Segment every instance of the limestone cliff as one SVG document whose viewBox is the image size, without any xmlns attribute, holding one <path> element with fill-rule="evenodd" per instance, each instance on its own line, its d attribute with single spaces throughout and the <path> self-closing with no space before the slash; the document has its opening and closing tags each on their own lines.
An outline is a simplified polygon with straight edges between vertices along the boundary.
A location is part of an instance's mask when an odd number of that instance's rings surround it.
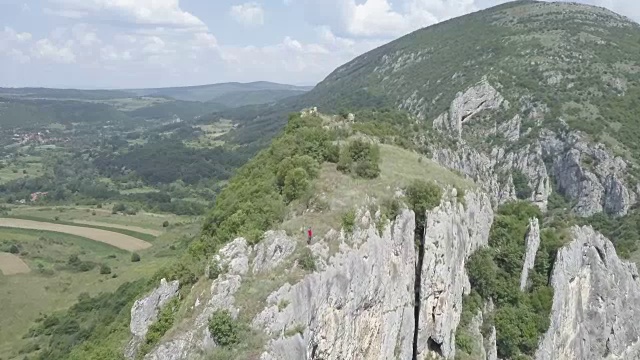
<svg viewBox="0 0 640 360">
<path fill-rule="evenodd" d="M 407 209 L 379 235 L 368 211 L 361 215 L 360 225 L 352 235 L 342 234 L 343 250 L 330 259 L 324 270 L 307 276 L 301 282 L 292 285 L 286 284 L 267 299 L 268 306 L 252 321 L 255 327 L 263 329 L 272 337 L 260 359 L 324 359 L 328 360 L 365 358 L 370 359 L 411 358 L 414 321 L 413 295 L 416 254 L 414 246 L 414 214 Z M 287 330 L 300 326 L 305 331 L 287 336 Z M 282 302 L 287 303 L 286 307 L 279 309 L 278 304 Z M 346 243 L 359 244 L 352 247 Z"/>
<path fill-rule="evenodd" d="M 518 113 L 508 121 L 498 122 L 496 114 L 504 113 L 516 105 L 507 102 L 496 88 L 500 84 L 491 85 L 485 78 L 478 84 L 457 95 L 447 111 L 433 121 L 434 128 L 446 137 L 456 137 L 456 146 L 452 147 L 445 142 L 430 144 L 433 159 L 444 166 L 459 171 L 474 180 L 490 194 L 495 204 L 500 204 L 520 197 L 532 201 L 545 210 L 552 190 L 552 175 L 560 192 L 575 203 L 573 211 L 581 216 L 589 216 L 601 212 L 613 215 L 625 215 L 636 201 L 637 191 L 628 182 L 627 162 L 610 151 L 605 145 L 593 142 L 580 132 L 571 130 L 558 118 L 559 129 L 552 131 L 543 124 L 544 116 L 548 111 L 547 107 L 525 97 L 521 98 Z M 526 178 L 528 193 L 518 194 L 515 189 L 513 175 L 514 171 L 520 171 Z M 473 138 L 480 142 L 486 136 L 501 137 L 505 140 L 501 145 L 488 147 L 473 143 Z M 465 138 L 465 126 L 476 126 Z"/>
<path fill-rule="evenodd" d="M 424 255 L 421 276 L 421 298 L 417 348 L 419 356 L 432 352 L 448 358 L 455 356 L 455 334 L 460 318 L 462 307 L 462 295 L 470 293 L 470 286 L 465 267 L 468 258 L 476 249 L 487 245 L 489 233 L 493 219 L 490 199 L 485 194 L 470 193 L 465 196 L 465 205 L 454 200 L 443 201 L 441 205 L 427 213 L 424 240 Z"/>
<path fill-rule="evenodd" d="M 636 359 L 640 357 L 640 284 L 638 280 L 638 273 L 635 265 L 619 259 L 611 242 L 589 227 L 573 227 L 572 232 L 572 242 L 558 252 L 551 280 L 554 292 L 550 326 L 541 343 L 536 355 L 536 360 L 593 359 Z"/>
<path fill-rule="evenodd" d="M 462 203 L 453 188 L 446 195 L 440 205 L 426 214 L 424 265 L 418 279 L 421 290 L 418 328 L 416 324 L 415 288 L 419 249 L 416 245 L 415 218 L 413 211 L 405 210 L 381 229 L 376 223 L 377 217 L 365 209 L 359 211 L 353 233 L 330 231 L 325 239 L 311 247 L 317 258 L 318 270 L 292 283 L 286 283 L 267 296 L 264 308 L 253 318 L 252 327 L 266 334 L 267 341 L 259 359 L 411 359 L 413 355 L 414 335 L 418 332 L 417 348 L 419 356 L 439 353 L 432 347 L 436 341 L 444 356 L 454 356 L 455 332 L 462 308 L 462 296 L 469 291 L 469 282 L 464 268 L 466 260 L 474 250 L 486 244 L 493 216 L 489 197 L 483 194 L 468 191 Z M 268 232 L 261 243 L 251 248 L 244 239 L 237 239 L 220 250 L 213 264 L 225 270 L 205 291 L 196 293 L 197 300 L 191 309 L 193 315 L 170 331 L 144 359 L 165 360 L 196 358 L 216 346 L 207 327 L 208 318 L 216 310 L 227 309 L 235 316 L 245 310 L 238 306 L 235 296 L 252 271 L 273 271 L 279 263 L 288 264 L 297 244 L 281 232 Z M 340 243 L 338 252 L 330 256 L 324 243 L 331 240 Z"/>
</svg>

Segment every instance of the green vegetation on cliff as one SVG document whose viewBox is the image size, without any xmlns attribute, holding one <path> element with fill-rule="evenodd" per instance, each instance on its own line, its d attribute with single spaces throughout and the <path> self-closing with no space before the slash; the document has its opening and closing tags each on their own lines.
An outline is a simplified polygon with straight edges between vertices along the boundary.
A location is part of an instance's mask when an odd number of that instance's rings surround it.
<svg viewBox="0 0 640 360">
<path fill-rule="evenodd" d="M 540 233 L 540 245 L 537 251 L 533 270 L 529 271 L 528 286 L 524 291 L 520 291 L 520 275 L 523 268 L 526 249 L 525 237 L 529 228 L 529 219 L 536 218 L 542 220 L 542 214 L 538 208 L 525 202 L 511 202 L 500 207 L 491 229 L 488 247 L 479 250 L 473 254 L 466 265 L 472 289 L 472 293 L 463 299 L 463 311 L 456 335 L 456 345 L 461 359 L 478 353 L 479 349 L 473 347 L 475 342 L 468 328 L 472 318 L 485 307 L 485 301 L 491 301 L 496 309 L 483 312 L 484 322 L 482 326 L 483 333 L 486 337 L 492 326 L 495 326 L 497 336 L 496 341 L 499 358 L 526 359 L 534 355 L 540 338 L 548 328 L 554 289 L 548 283 L 557 250 L 564 244 L 560 234 L 563 229 L 551 228 L 542 229 Z"/>
</svg>

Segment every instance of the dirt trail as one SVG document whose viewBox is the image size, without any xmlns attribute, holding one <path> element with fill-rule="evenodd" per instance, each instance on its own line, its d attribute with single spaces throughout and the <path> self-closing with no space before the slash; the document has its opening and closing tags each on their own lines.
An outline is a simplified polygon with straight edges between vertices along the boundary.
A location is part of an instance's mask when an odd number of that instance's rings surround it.
<svg viewBox="0 0 640 360">
<path fill-rule="evenodd" d="M 141 233 L 155 236 L 159 236 L 163 234 L 163 232 L 158 230 L 154 230 L 146 228 L 135 226 L 117 224 L 105 222 L 94 221 L 76 220 L 72 220 L 73 223 L 95 226 L 108 227 L 126 230 L 129 230 Z"/>
<path fill-rule="evenodd" d="M 124 250 L 131 251 L 135 251 L 150 248 L 151 244 L 147 242 L 131 236 L 115 232 L 100 229 L 51 223 L 28 220 L 7 218 L 0 218 L 0 227 L 18 228 L 36 230 L 50 231 L 69 234 L 78 236 L 105 243 Z"/>
<path fill-rule="evenodd" d="M 0 272 L 7 276 L 12 275 L 18 274 L 29 273 L 30 269 L 26 263 L 22 259 L 17 256 L 13 254 L 0 252 Z"/>
</svg>

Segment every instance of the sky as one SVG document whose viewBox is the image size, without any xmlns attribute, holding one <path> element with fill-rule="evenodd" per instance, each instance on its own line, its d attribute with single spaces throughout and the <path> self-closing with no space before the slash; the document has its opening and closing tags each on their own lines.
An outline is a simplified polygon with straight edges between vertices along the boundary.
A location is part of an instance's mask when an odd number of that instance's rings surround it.
<svg viewBox="0 0 640 360">
<path fill-rule="evenodd" d="M 70 88 L 131 88 L 181 86 L 228 82 L 270 81 L 299 85 L 315 85 L 336 68 L 363 53 L 417 29 L 454 17 L 506 2 L 501 0 L 201 0 L 0 0 L 0 87 L 30 86 Z M 576 0 L 579 2 L 606 7 L 640 22 L 640 0 Z"/>
</svg>

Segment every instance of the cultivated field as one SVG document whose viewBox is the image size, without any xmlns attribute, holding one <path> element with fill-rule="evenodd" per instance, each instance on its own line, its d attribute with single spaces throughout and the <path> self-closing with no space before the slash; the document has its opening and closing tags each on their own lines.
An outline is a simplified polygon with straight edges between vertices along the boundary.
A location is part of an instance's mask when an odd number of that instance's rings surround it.
<svg viewBox="0 0 640 360">
<path fill-rule="evenodd" d="M 50 231 L 78 236 L 105 243 L 124 250 L 131 251 L 136 251 L 150 248 L 151 244 L 147 242 L 131 236 L 115 232 L 100 229 L 43 222 L 29 220 L 6 218 L 0 218 L 0 227 L 19 228 L 24 229 Z"/>
<path fill-rule="evenodd" d="M 132 231 L 155 236 L 159 236 L 163 234 L 163 231 L 150 229 L 137 226 L 129 225 L 123 225 L 105 222 L 92 221 L 80 220 L 73 220 L 73 222 L 78 224 L 85 225 L 96 226 L 109 227 L 119 229 Z"/>
<path fill-rule="evenodd" d="M 0 252 L 0 272 L 7 276 L 12 275 L 21 274 L 30 272 L 30 268 L 21 258 L 13 254 Z"/>
</svg>

